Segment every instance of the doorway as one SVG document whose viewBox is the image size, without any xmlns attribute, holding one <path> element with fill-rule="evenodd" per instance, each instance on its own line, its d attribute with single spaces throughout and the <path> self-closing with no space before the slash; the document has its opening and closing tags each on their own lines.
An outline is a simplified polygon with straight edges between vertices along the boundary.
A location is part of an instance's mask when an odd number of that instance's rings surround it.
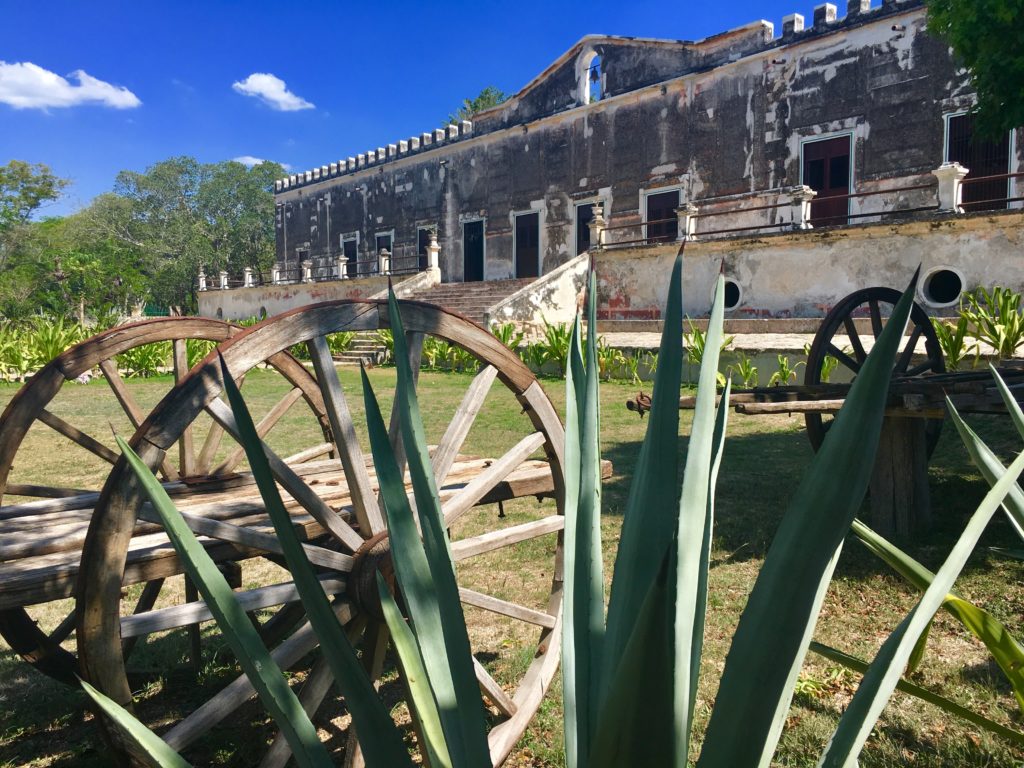
<svg viewBox="0 0 1024 768">
<path fill-rule="evenodd" d="M 463 278 L 465 282 L 483 281 L 484 277 L 484 220 L 478 220 L 463 223 L 463 243 L 464 259 Z"/>
<path fill-rule="evenodd" d="M 816 191 L 817 195 L 811 203 L 811 223 L 815 226 L 826 226 L 848 223 L 851 173 L 851 137 L 848 135 L 830 139 L 805 142 L 802 146 L 802 183 Z"/>
<path fill-rule="evenodd" d="M 514 250 L 515 274 L 516 278 L 529 278 L 539 276 L 540 252 L 539 248 L 540 218 L 539 212 L 515 215 Z"/>
</svg>

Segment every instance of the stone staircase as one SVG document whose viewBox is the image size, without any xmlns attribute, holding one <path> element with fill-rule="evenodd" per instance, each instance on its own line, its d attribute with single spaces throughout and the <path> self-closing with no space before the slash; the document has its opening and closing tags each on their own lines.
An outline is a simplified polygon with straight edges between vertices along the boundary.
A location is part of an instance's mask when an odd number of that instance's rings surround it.
<svg viewBox="0 0 1024 768">
<path fill-rule="evenodd" d="M 438 305 L 450 311 L 454 311 L 478 323 L 483 323 L 485 313 L 488 309 L 535 280 L 537 278 L 525 278 L 474 282 L 464 282 L 443 283 L 424 290 L 413 293 L 409 298 Z"/>
<path fill-rule="evenodd" d="M 385 348 L 375 332 L 360 332 L 356 334 L 348 348 L 341 354 L 335 356 L 335 362 L 344 365 L 357 365 L 363 363 L 370 367 L 380 361 L 384 354 Z"/>
</svg>

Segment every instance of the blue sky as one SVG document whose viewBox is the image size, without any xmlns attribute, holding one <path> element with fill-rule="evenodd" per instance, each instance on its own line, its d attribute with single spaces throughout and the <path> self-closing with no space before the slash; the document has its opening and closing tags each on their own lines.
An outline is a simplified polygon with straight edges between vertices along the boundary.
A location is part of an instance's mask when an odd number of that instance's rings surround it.
<svg viewBox="0 0 1024 768">
<path fill-rule="evenodd" d="M 206 163 L 243 157 L 271 159 L 300 171 L 435 128 L 465 99 L 491 83 L 510 93 L 518 90 L 581 37 L 593 33 L 694 40 L 765 17 L 780 33 L 783 14 L 802 12 L 810 25 L 814 2 L 783 0 L 681 3 L 592 0 L 585 3 L 359 2 L 83 2 L 0 0 L 0 165 L 12 159 L 44 163 L 74 183 L 64 199 L 43 211 L 49 215 L 69 213 L 87 204 L 93 196 L 109 190 L 119 169 L 142 170 L 161 159 L 187 153 Z"/>
</svg>

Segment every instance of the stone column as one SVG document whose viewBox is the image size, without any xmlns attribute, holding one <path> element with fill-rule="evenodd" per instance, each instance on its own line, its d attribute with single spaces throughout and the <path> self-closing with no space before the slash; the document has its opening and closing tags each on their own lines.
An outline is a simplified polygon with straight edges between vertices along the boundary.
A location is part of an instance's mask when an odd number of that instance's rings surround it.
<svg viewBox="0 0 1024 768">
<path fill-rule="evenodd" d="M 697 218 L 698 208 L 691 203 L 687 202 L 675 209 L 678 220 L 678 236 L 680 240 L 688 241 L 692 241 L 696 239 L 695 233 Z"/>
<path fill-rule="evenodd" d="M 198 276 L 199 285 L 198 290 L 201 291 L 205 291 L 208 289 L 207 284 L 207 277 L 202 267 L 200 269 Z"/>
<path fill-rule="evenodd" d="M 816 191 L 805 185 L 800 185 L 792 188 L 791 199 L 791 220 L 793 229 L 802 230 L 811 229 L 811 202 L 817 195 Z"/>
<path fill-rule="evenodd" d="M 243 271 L 243 286 L 248 288 L 254 286 L 253 276 L 253 272 L 252 268 L 247 266 Z"/>
<path fill-rule="evenodd" d="M 281 266 L 279 262 L 275 262 L 271 269 L 271 283 L 275 285 L 279 284 L 281 280 Z"/>
<path fill-rule="evenodd" d="M 938 180 L 938 198 L 940 211 L 956 213 L 963 213 L 962 202 L 962 181 L 970 171 L 957 162 L 945 163 L 931 172 Z"/>
<path fill-rule="evenodd" d="M 301 262 L 302 272 L 302 282 L 307 283 L 313 283 L 312 266 L 312 260 L 304 260 Z"/>
<path fill-rule="evenodd" d="M 439 254 L 441 249 L 438 243 L 436 231 L 431 231 L 429 243 L 427 247 L 427 267 L 428 271 L 435 272 L 438 279 L 440 279 Z"/>
<path fill-rule="evenodd" d="M 605 243 L 605 228 L 607 224 L 603 214 L 603 204 L 599 202 L 594 204 L 593 209 L 593 219 L 589 222 L 590 242 L 590 250 L 601 250 Z"/>
<path fill-rule="evenodd" d="M 341 255 L 337 257 L 338 279 L 341 280 L 347 279 L 347 267 L 348 257 Z"/>
<path fill-rule="evenodd" d="M 379 274 L 389 274 L 391 267 L 391 253 L 386 248 L 380 250 L 378 254 L 378 270 Z"/>
<path fill-rule="evenodd" d="M 220 290 L 227 290 L 229 286 L 228 285 L 228 272 L 223 270 L 219 272 L 220 282 Z"/>
</svg>

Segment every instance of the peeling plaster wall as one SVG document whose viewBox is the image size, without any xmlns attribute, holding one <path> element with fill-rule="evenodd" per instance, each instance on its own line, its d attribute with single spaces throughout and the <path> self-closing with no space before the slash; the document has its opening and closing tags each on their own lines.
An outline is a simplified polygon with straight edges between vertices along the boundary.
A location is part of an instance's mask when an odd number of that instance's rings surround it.
<svg viewBox="0 0 1024 768">
<path fill-rule="evenodd" d="M 584 254 L 570 261 L 513 294 L 487 312 L 487 323 L 498 326 L 511 322 L 529 336 L 542 336 L 545 322 L 554 324 L 571 322 L 575 317 L 578 297 L 584 289 L 589 266 L 589 256 Z"/>
<path fill-rule="evenodd" d="M 234 289 L 229 291 L 209 290 L 198 293 L 198 315 L 205 317 L 220 318 L 226 320 L 243 320 L 248 318 L 275 315 L 303 305 L 333 300 L 369 298 L 387 289 L 388 277 L 369 277 L 364 279 L 287 285 L 267 286 Z"/>
<path fill-rule="evenodd" d="M 726 317 L 743 318 L 820 317 L 852 291 L 871 286 L 906 287 L 919 263 L 925 276 L 935 268 L 953 268 L 961 273 L 966 290 L 1000 284 L 1024 293 L 1024 212 L 981 214 L 889 224 L 874 224 L 750 238 L 691 243 L 686 246 L 683 274 L 684 312 L 693 317 L 707 316 L 719 270 L 739 285 L 742 303 Z M 668 278 L 678 247 L 674 244 L 605 250 L 596 254 L 600 320 L 660 320 L 667 297 Z"/>
<path fill-rule="evenodd" d="M 749 197 L 748 207 L 775 201 L 781 188 L 801 182 L 801 143 L 812 138 L 852 135 L 854 191 L 885 190 L 931 180 L 927 174 L 944 160 L 944 114 L 972 103 L 966 72 L 956 68 L 946 47 L 924 32 L 924 8 L 913 0 L 775 39 L 770 26 L 760 22 L 696 43 L 586 37 L 507 103 L 479 115 L 471 136 L 401 155 L 340 176 L 278 193 L 278 259 L 295 266 L 300 248 L 314 259 L 316 274 L 326 276 L 334 268 L 344 233 L 358 232 L 363 273 L 375 260 L 374 233 L 393 230 L 396 265 L 415 259 L 418 227 L 438 227 L 443 281 L 464 279 L 462 223 L 485 220 L 485 280 L 514 277 L 513 217 L 516 212 L 541 210 L 541 273 L 547 273 L 575 256 L 575 203 L 603 199 L 611 227 L 642 221 L 644 192 L 680 189 L 682 200 L 701 200 L 708 211 Z M 604 100 L 577 106 L 581 62 L 593 51 L 602 56 Z M 934 192 L 896 193 L 854 200 L 851 213 L 934 204 Z M 738 214 L 702 220 L 697 231 L 758 223 L 766 216 Z M 641 236 L 636 228 L 608 232 L 609 242 L 621 242 Z M 770 223 L 789 221 L 790 210 L 782 208 L 766 214 Z"/>
</svg>

